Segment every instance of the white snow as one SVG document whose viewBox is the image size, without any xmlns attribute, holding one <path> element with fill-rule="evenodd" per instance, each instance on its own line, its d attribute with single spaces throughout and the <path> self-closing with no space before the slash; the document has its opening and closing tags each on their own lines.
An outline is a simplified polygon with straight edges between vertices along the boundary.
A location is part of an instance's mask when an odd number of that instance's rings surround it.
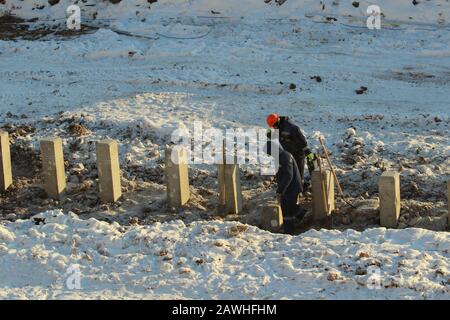
<svg viewBox="0 0 450 320">
<path fill-rule="evenodd" d="M 344 232 L 323 230 L 307 232 L 295 237 L 271 233 L 238 223 L 212 222 L 196 222 L 186 226 L 182 221 L 146 226 L 121 227 L 116 223 L 110 224 L 93 219 L 83 220 L 72 214 L 64 214 L 59 211 L 49 211 L 35 217 L 46 220 L 37 226 L 32 220 L 21 220 L 2 226 L 2 234 L 9 234 L 9 240 L 0 237 L 0 299 L 69 299 L 78 298 L 121 299 L 125 298 L 166 299 L 381 299 L 449 299 L 450 237 L 448 233 L 414 229 L 400 230 L 372 229 L 361 233 L 350 230 Z M 81 290 L 69 290 L 65 283 L 70 275 L 67 271 L 72 264 L 81 270 Z M 379 267 L 380 278 L 374 278 L 373 274 L 362 274 L 375 266 Z"/>
<path fill-rule="evenodd" d="M 177 127 L 190 127 L 194 121 L 202 121 L 205 128 L 264 127 L 266 114 L 274 111 L 291 116 L 302 128 L 314 149 L 318 147 L 317 136 L 322 134 L 337 158 L 337 164 L 347 176 L 350 192 L 361 184 L 371 192 L 376 191 L 377 172 L 364 180 L 363 173 L 373 170 L 373 164 L 383 162 L 384 168 L 397 170 L 401 163 L 400 157 L 413 163 L 404 166 L 405 186 L 412 179 L 436 202 L 445 197 L 444 182 L 450 171 L 449 107 L 450 59 L 444 53 L 450 50 L 450 33 L 439 29 L 421 29 L 416 25 L 404 26 L 407 30 L 383 30 L 379 32 L 337 24 L 316 23 L 308 19 L 294 20 L 262 20 L 251 23 L 244 20 L 219 21 L 194 17 L 173 25 L 169 34 L 183 36 L 182 31 L 185 27 L 191 36 L 202 35 L 211 30 L 209 36 L 192 40 L 177 40 L 160 37 L 157 41 L 123 36 L 105 28 L 69 41 L 50 38 L 46 41 L 0 41 L 0 96 L 2 100 L 0 113 L 28 114 L 28 119 L 10 122 L 27 123 L 38 120 L 36 133 L 26 136 L 36 145 L 42 135 L 63 134 L 65 130 L 55 118 L 56 113 L 64 112 L 64 117 L 81 119 L 92 132 L 90 139 L 117 137 L 121 144 L 121 158 L 128 163 L 153 167 L 156 154 L 160 155 L 169 135 Z M 365 158 L 349 169 L 339 164 L 340 146 L 351 145 L 353 139 L 361 139 Z M 348 141 L 343 141 L 347 129 L 354 127 L 356 134 Z M 418 157 L 424 157 L 427 170 L 419 170 L 416 164 Z M 362 86 L 369 88 L 366 94 L 356 95 L 354 90 Z M 323 80 L 320 84 L 309 78 L 319 74 Z M 297 84 L 297 91 L 289 90 L 289 83 Z M 45 124 L 39 123 L 43 116 L 47 116 Z M 139 139 L 145 134 L 152 139 Z"/>
<path fill-rule="evenodd" d="M 93 141 L 106 137 L 117 138 L 120 143 L 121 164 L 154 167 L 171 132 L 179 126 L 189 127 L 194 121 L 202 121 L 205 127 L 264 127 L 266 114 L 274 111 L 291 116 L 300 124 L 315 150 L 318 136 L 325 137 L 347 191 L 357 196 L 366 191 L 375 193 L 381 166 L 396 170 L 402 165 L 402 188 L 410 181 L 416 181 L 428 200 L 443 203 L 450 169 L 450 39 L 449 26 L 450 2 L 443 0 L 425 1 L 414 7 L 410 0 L 377 1 L 386 17 L 381 31 L 365 29 L 365 9 L 371 1 L 361 1 L 358 9 L 346 1 L 335 7 L 328 0 L 324 11 L 317 1 L 288 1 L 281 7 L 264 4 L 262 0 L 160 1 L 150 6 L 143 0 L 125 0 L 117 5 L 97 2 L 95 7 L 83 7 L 83 19 L 103 27 L 94 33 L 68 39 L 49 36 L 42 41 L 0 41 L 0 123 L 33 124 L 37 131 L 16 139 L 27 141 L 37 149 L 40 137 L 59 134 L 64 140 L 68 161 L 95 163 Z M 363 231 L 311 231 L 296 237 L 268 233 L 251 226 L 236 237 L 228 233 L 238 223 L 198 222 L 186 225 L 181 221 L 137 227 L 125 227 L 95 220 L 82 220 L 73 214 L 54 211 L 39 214 L 47 223 L 38 226 L 28 219 L 0 225 L 0 298 L 91 298 L 173 298 L 278 299 L 312 298 L 323 299 L 449 299 L 449 233 L 418 229 L 390 230 L 380 228 Z M 7 1 L 0 9 L 25 18 L 41 18 L 36 24 L 64 23 L 65 9 L 71 1 L 63 0 L 57 5 L 33 10 L 40 1 Z M 91 134 L 82 138 L 79 152 L 67 152 L 69 141 L 65 120 L 74 117 L 91 130 Z M 379 266 L 384 285 L 378 291 L 367 288 L 368 275 L 361 275 L 370 265 Z M 79 265 L 82 273 L 82 290 L 66 289 L 67 269 L 72 265 Z M 343 147 L 353 150 L 360 145 L 366 157 L 353 166 L 344 165 Z M 121 35 L 111 30 L 123 30 L 159 39 L 154 40 Z M 354 93 L 361 86 L 368 86 L 368 92 L 360 96 Z M 9 118 L 8 112 L 16 115 L 27 114 L 27 119 Z M 328 16 L 338 17 L 337 23 L 325 22 Z M 289 90 L 289 83 L 297 84 L 297 90 Z M 319 83 L 310 78 L 317 75 L 323 80 Z M 96 21 L 91 18 L 94 11 L 98 13 Z M 169 37 L 196 38 L 183 40 Z"/>
<path fill-rule="evenodd" d="M 428 24 L 433 23 L 447 24 L 450 17 L 450 3 L 445 0 L 429 0 L 425 2 L 421 2 L 416 6 L 409 0 L 396 0 L 358 1 L 360 7 L 356 8 L 352 5 L 353 1 L 331 0 L 306 0 L 300 1 L 288 0 L 281 6 L 276 6 L 274 1 L 270 4 L 265 4 L 263 0 L 160 0 L 151 5 L 145 0 L 124 0 L 117 4 L 112 4 L 107 1 L 90 0 L 89 3 L 78 3 L 83 13 L 91 18 L 96 11 L 98 20 L 113 18 L 127 19 L 146 18 L 150 20 L 164 16 L 210 16 L 213 10 L 218 17 L 246 18 L 255 20 L 263 18 L 302 18 L 306 16 L 317 16 L 325 14 L 329 16 L 349 16 L 353 18 L 366 18 L 368 6 L 376 4 L 380 7 L 387 20 L 399 22 Z M 6 0 L 6 4 L 0 5 L 0 10 L 24 17 L 28 19 L 38 17 L 43 20 L 53 20 L 64 19 L 67 7 L 73 4 L 74 0 L 60 0 L 58 4 L 51 6 L 46 1 L 40 0 L 19 1 L 15 0 Z"/>
</svg>

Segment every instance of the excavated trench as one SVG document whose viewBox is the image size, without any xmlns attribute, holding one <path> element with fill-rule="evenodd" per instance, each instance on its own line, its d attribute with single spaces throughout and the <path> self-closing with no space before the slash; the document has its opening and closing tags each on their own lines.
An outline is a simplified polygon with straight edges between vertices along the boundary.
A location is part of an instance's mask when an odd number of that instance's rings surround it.
<svg viewBox="0 0 450 320">
<path fill-rule="evenodd" d="M 166 192 L 163 160 L 159 159 L 152 168 L 130 163 L 123 163 L 121 167 L 123 196 L 118 202 L 111 204 L 101 203 L 98 196 L 98 175 L 95 163 L 89 157 L 80 162 L 80 158 L 65 157 L 65 170 L 68 178 L 67 197 L 60 201 L 47 198 L 42 186 L 40 153 L 33 148 L 30 139 L 24 139 L 30 135 L 38 136 L 42 134 L 32 125 L 22 125 L 6 124 L 0 129 L 9 132 L 11 143 L 11 153 L 14 181 L 12 187 L 5 193 L 0 196 L 0 219 L 9 220 L 26 219 L 45 210 L 61 209 L 65 212 L 73 212 L 85 218 L 93 217 L 106 221 L 116 221 L 122 224 L 146 224 L 181 219 L 187 222 L 199 220 L 232 220 L 259 226 L 261 222 L 261 208 L 263 204 L 274 203 L 274 177 L 260 176 L 244 166 L 241 170 L 241 180 L 244 204 L 243 212 L 238 215 L 221 216 L 217 210 L 219 203 L 217 170 L 207 170 L 194 167 L 190 168 L 190 179 L 191 199 L 185 207 L 175 212 L 166 205 Z M 371 194 L 364 190 L 360 190 L 358 195 L 347 197 L 355 208 L 350 207 L 337 194 L 336 199 L 336 208 L 326 221 L 313 221 L 311 209 L 311 193 L 302 198 L 302 203 L 308 212 L 301 224 L 297 226 L 297 234 L 312 228 L 325 228 L 362 230 L 379 226 L 379 203 L 376 191 Z M 406 192 L 404 195 L 398 228 L 417 227 L 440 231 L 447 228 L 447 209 L 444 201 L 435 203 Z M 67 123 L 67 130 L 64 136 L 66 143 L 64 153 L 68 154 L 80 152 L 81 138 L 88 136 L 93 132 L 81 124 Z M 339 177 L 345 189 L 348 184 L 345 175 Z"/>
</svg>

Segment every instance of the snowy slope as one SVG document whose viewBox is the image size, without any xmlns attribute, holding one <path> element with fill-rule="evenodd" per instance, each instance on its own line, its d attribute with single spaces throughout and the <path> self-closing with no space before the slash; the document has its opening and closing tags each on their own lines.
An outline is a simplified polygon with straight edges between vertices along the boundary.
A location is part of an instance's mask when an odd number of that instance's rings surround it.
<svg viewBox="0 0 450 320">
<path fill-rule="evenodd" d="M 420 229 L 397 230 L 373 229 L 361 233 L 354 231 L 311 231 L 296 237 L 269 233 L 250 226 L 234 223 L 215 222 L 211 223 L 201 222 L 185 225 L 182 221 L 146 226 L 121 227 L 116 223 L 110 224 L 93 219 L 81 220 L 76 215 L 53 211 L 35 217 L 45 221 L 37 225 L 32 221 L 18 221 L 0 226 L 0 299 L 34 298 L 41 299 L 94 298 L 110 299 L 129 298 L 162 299 L 351 299 L 449 299 L 450 279 L 450 237 L 448 233 L 433 232 Z M 81 272 L 81 290 L 68 290 L 65 282 L 71 274 L 66 272 L 70 265 L 77 265 Z M 364 274 L 369 270 L 378 270 L 371 274 Z"/>
<path fill-rule="evenodd" d="M 131 30 L 137 34 L 153 36 L 157 33 L 179 37 L 199 37 L 198 39 L 178 40 L 162 37 L 152 40 L 122 36 L 106 28 L 68 41 L 50 38 L 45 41 L 0 42 L 0 95 L 2 102 L 0 113 L 29 114 L 26 120 L 5 119 L 5 122 L 32 124 L 38 131 L 19 139 L 27 139 L 37 148 L 39 137 L 52 134 L 65 135 L 66 129 L 60 122 L 75 117 L 92 131 L 87 141 L 103 137 L 115 137 L 122 143 L 121 154 L 123 163 L 151 167 L 161 154 L 171 132 L 179 126 L 191 126 L 194 121 L 202 121 L 205 127 L 264 127 L 266 114 L 274 111 L 294 118 L 305 132 L 313 148 L 317 148 L 317 136 L 323 135 L 334 153 L 348 192 L 374 194 L 377 190 L 377 178 L 384 168 L 396 170 L 403 166 L 404 190 L 409 190 L 411 180 L 425 193 L 417 195 L 432 201 L 444 201 L 446 176 L 450 174 L 449 102 L 450 66 L 450 32 L 413 25 L 396 29 L 383 29 L 379 32 L 337 24 L 318 23 L 314 20 L 246 22 L 195 18 L 170 24 L 114 22 L 115 28 Z M 84 144 L 76 157 L 94 159 L 93 149 Z M 370 88 L 366 94 L 356 95 L 354 90 L 362 86 Z M 310 78 L 319 74 L 323 81 L 319 83 Z M 289 90 L 289 83 L 297 84 L 297 90 Z M 347 134 L 349 127 L 356 130 L 352 137 Z M 73 142 L 67 137 L 66 146 Z"/>
<path fill-rule="evenodd" d="M 448 24 L 450 17 L 450 2 L 443 0 L 420 1 L 416 6 L 411 0 L 398 0 L 358 1 L 359 7 L 354 7 L 353 1 L 333 0 L 289 0 L 281 6 L 277 6 L 273 3 L 265 4 L 263 0 L 160 0 L 150 5 L 147 0 L 132 0 L 122 1 L 117 4 L 112 4 L 107 1 L 99 1 L 91 0 L 86 3 L 79 4 L 85 14 L 89 17 L 94 17 L 94 11 L 97 19 L 122 18 L 152 18 L 160 16 L 180 16 L 211 15 L 213 10 L 217 16 L 244 17 L 248 19 L 275 18 L 302 18 L 306 15 L 324 14 L 334 16 L 349 16 L 361 18 L 366 16 L 367 7 L 374 4 L 379 5 L 386 19 L 405 22 L 420 23 L 433 23 Z M 52 6 L 45 0 L 22 1 L 16 0 L 4 0 L 5 4 L 0 4 L 0 11 L 7 12 L 26 18 L 57 19 L 64 17 L 66 8 L 75 1 L 69 0 L 62 0 L 57 4 Z"/>
</svg>

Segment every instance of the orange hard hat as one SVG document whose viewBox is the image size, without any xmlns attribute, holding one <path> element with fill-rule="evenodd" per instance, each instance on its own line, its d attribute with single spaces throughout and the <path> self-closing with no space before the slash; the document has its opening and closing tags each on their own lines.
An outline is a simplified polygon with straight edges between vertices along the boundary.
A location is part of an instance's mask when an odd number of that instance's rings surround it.
<svg viewBox="0 0 450 320">
<path fill-rule="evenodd" d="M 268 114 L 266 121 L 267 123 L 270 128 L 274 128 L 277 123 L 280 119 L 280 116 L 277 114 L 270 114 L 269 116 Z"/>
</svg>

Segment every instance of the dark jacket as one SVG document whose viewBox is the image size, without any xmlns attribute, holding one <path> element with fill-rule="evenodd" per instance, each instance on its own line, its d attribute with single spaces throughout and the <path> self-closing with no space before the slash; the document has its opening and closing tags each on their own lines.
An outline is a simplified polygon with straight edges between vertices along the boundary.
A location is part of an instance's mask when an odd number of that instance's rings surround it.
<svg viewBox="0 0 450 320">
<path fill-rule="evenodd" d="M 303 187 L 301 181 L 301 179 L 298 167 L 292 155 L 281 147 L 279 151 L 279 168 L 276 177 L 278 186 L 276 191 L 283 196 L 296 196 L 303 191 Z"/>
<path fill-rule="evenodd" d="M 304 151 L 307 146 L 307 142 L 305 137 L 298 126 L 293 123 L 288 117 L 280 117 L 280 123 L 278 128 L 279 130 L 279 139 L 282 146 L 285 150 L 294 155 L 299 154 L 304 154 Z"/>
</svg>

